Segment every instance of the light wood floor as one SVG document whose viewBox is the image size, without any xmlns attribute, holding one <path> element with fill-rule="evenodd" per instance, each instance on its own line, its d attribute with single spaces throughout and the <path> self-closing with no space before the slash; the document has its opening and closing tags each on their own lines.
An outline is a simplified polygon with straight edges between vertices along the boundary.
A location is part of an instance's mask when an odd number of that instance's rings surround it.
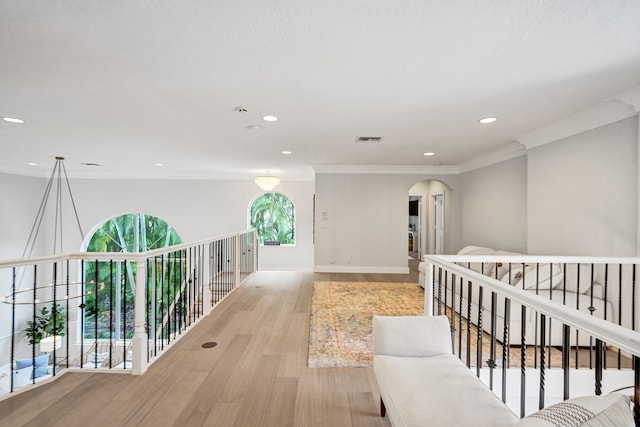
<svg viewBox="0 0 640 427">
<path fill-rule="evenodd" d="M 310 300 L 313 281 L 323 280 L 342 281 L 364 281 L 417 282 L 417 261 L 408 275 L 336 274 L 315 274 L 308 272 L 259 272 L 252 276 L 142 375 L 68 373 L 53 382 L 17 395 L 0 402 L 0 426 L 252 426 L 389 426 L 388 419 L 378 417 L 378 393 L 372 368 L 307 369 Z M 218 342 L 215 348 L 202 348 L 202 344 L 211 341 Z"/>
</svg>

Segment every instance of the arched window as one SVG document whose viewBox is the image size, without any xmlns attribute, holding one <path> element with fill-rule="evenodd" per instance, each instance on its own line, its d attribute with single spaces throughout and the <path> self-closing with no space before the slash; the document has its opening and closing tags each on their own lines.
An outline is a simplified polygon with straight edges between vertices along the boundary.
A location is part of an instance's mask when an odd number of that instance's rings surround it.
<svg viewBox="0 0 640 427">
<path fill-rule="evenodd" d="M 270 192 L 261 195 L 255 199 L 251 206 L 250 217 L 250 227 L 256 229 L 259 243 L 265 245 L 291 245 L 295 244 L 295 209 L 293 204 L 285 194 Z"/>
<path fill-rule="evenodd" d="M 131 338 L 133 334 L 134 296 L 132 288 L 119 285 L 123 283 L 134 283 L 136 269 L 135 263 L 117 264 L 106 262 L 86 262 L 84 269 L 85 285 L 83 307 L 83 323 L 84 338 L 107 338 L 116 339 Z M 174 245 L 181 243 L 181 239 L 172 227 L 160 218 L 144 214 L 125 214 L 106 221 L 93 233 L 87 245 L 86 252 L 142 252 Z M 170 280 L 166 282 L 169 290 L 172 284 Z M 99 286 L 95 283 L 102 284 L 107 282 L 109 286 Z"/>
</svg>

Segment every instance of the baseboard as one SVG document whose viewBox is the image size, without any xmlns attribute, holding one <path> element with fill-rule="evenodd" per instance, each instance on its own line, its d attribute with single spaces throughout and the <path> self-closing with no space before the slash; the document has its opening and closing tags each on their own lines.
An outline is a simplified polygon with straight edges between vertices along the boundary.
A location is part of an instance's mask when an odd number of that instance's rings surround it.
<svg viewBox="0 0 640 427">
<path fill-rule="evenodd" d="M 365 273 L 388 274 L 409 274 L 409 267 L 373 266 L 349 266 L 327 265 L 315 265 L 313 271 L 317 273 Z"/>
</svg>

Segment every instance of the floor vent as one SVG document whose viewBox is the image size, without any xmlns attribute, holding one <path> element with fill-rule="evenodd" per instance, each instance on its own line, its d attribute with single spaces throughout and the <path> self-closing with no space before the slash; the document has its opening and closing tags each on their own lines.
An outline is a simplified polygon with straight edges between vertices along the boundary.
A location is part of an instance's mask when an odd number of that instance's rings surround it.
<svg viewBox="0 0 640 427">
<path fill-rule="evenodd" d="M 215 342 L 206 342 L 202 344 L 202 348 L 212 348 L 217 346 L 217 343 Z"/>
<path fill-rule="evenodd" d="M 380 143 L 382 139 L 382 137 L 358 137 L 355 142 L 358 143 Z"/>
</svg>

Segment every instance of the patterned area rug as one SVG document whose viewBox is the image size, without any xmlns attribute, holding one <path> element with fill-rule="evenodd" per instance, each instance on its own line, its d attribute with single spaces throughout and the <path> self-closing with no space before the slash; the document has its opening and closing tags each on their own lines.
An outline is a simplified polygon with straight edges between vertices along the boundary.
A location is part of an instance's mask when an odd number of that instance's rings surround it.
<svg viewBox="0 0 640 427">
<path fill-rule="evenodd" d="M 314 282 L 310 323 L 309 352 L 308 366 L 312 368 L 329 367 L 363 367 L 372 365 L 372 318 L 374 314 L 395 316 L 406 315 L 422 315 L 424 310 L 424 291 L 417 284 L 397 283 L 354 282 Z"/>
</svg>

